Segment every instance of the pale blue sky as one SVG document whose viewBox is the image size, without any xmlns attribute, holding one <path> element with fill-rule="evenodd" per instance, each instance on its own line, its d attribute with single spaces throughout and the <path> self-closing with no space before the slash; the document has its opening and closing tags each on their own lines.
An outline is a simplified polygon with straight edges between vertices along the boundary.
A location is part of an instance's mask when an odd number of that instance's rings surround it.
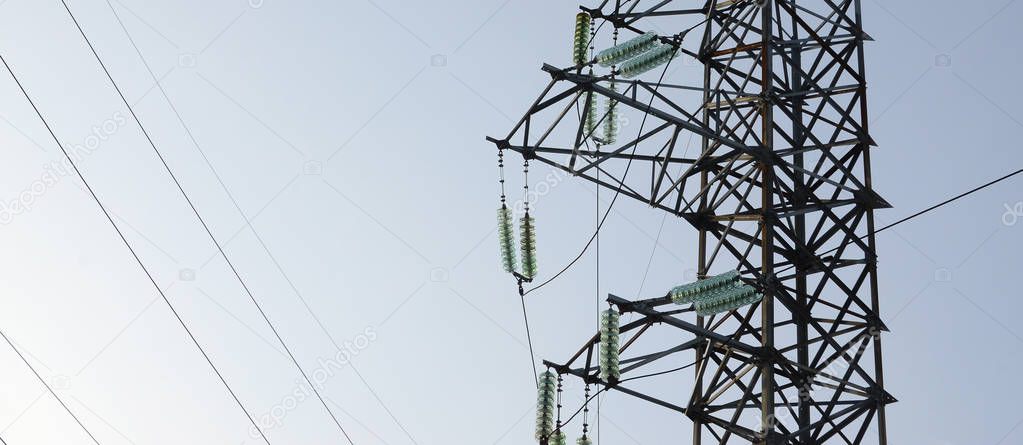
<svg viewBox="0 0 1023 445">
<path fill-rule="evenodd" d="M 186 189 L 305 368 L 314 371 L 337 350 L 303 305 L 304 299 L 336 342 L 362 342 L 351 359 L 365 383 L 347 365 L 326 381 L 324 391 L 357 444 L 530 443 L 534 392 L 519 304 L 513 284 L 499 269 L 493 227 L 497 199 L 495 154 L 483 136 L 504 134 L 545 84 L 542 62 L 562 63 L 568 51 L 576 2 L 527 0 L 455 1 L 113 0 L 113 5 L 210 163 L 203 158 L 137 56 L 104 0 L 69 2 Z M 55 171 L 55 181 L 40 182 L 62 156 L 8 75 L 0 79 L 1 202 L 27 199 L 30 207 L 0 226 L 0 325 L 104 444 L 253 443 L 247 423 L 76 179 Z M 1018 179 L 880 235 L 882 311 L 892 331 L 885 339 L 886 386 L 901 401 L 888 409 L 891 443 L 995 445 L 1023 443 L 1023 390 L 1013 382 L 1023 361 L 1018 272 L 1023 266 L 1023 203 L 1018 224 L 1004 214 L 1023 200 Z M 81 164 L 85 174 L 253 415 L 269 414 L 293 392 L 300 378 L 202 231 L 88 51 L 59 1 L 0 0 L 0 48 L 66 145 L 91 147 Z M 1023 65 L 1017 55 L 1023 4 L 1005 0 L 913 2 L 864 0 L 864 27 L 875 40 L 867 48 L 875 188 L 896 206 L 877 215 L 885 223 L 1022 166 L 1020 93 L 1013 85 Z M 659 292 L 682 281 L 697 259 L 691 228 L 637 203 L 619 201 L 602 237 L 601 293 Z M 537 355 L 562 361 L 592 334 L 596 295 L 592 254 L 528 301 Z M 0 349 L 0 434 L 9 444 L 90 442 L 9 348 Z M 561 178 L 537 204 L 541 279 L 572 258 L 590 236 L 595 212 L 593 187 L 571 178 Z M 617 444 L 651 444 L 688 437 L 690 424 L 658 408 L 614 395 L 603 401 L 602 440 Z M 275 444 L 343 443 L 318 402 L 307 400 L 286 411 L 269 433 Z M 681 375 L 670 384 L 685 394 L 691 382 Z"/>
</svg>

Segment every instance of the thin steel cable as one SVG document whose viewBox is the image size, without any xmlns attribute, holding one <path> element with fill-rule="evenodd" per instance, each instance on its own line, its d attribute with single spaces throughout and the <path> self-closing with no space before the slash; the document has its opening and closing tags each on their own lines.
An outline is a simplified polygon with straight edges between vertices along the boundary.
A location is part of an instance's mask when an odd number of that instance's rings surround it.
<svg viewBox="0 0 1023 445">
<path fill-rule="evenodd" d="M 968 191 L 955 196 L 939 203 L 894 222 L 874 231 L 874 234 L 878 233 L 925 214 L 965 197 L 1006 180 L 1019 174 L 1023 173 L 1023 169 L 1020 169 L 984 184 Z"/>
<path fill-rule="evenodd" d="M 582 405 L 562 424 L 562 429 L 566 426 L 576 417 L 581 413 L 579 412 L 584 412 L 589 402 L 596 398 L 603 392 L 607 391 L 610 387 L 605 386 L 605 387 L 601 389 L 596 392 L 591 396 L 585 399 Z M 547 437 L 549 439 L 553 433 Z M 585 417 L 584 420 L 585 423 Z"/>
<path fill-rule="evenodd" d="M 521 292 L 521 284 L 520 287 L 520 298 L 522 309 L 529 350 L 533 371 L 534 378 L 537 388 L 539 388 L 538 371 L 536 364 L 536 357 L 534 351 L 530 327 L 525 302 L 524 293 Z"/>
<path fill-rule="evenodd" d="M 569 270 L 573 266 L 583 257 L 593 243 L 607 218 L 611 212 L 624 186 L 624 182 L 631 168 L 633 158 L 630 157 L 625 169 L 622 182 L 617 188 L 612 200 L 593 234 L 576 257 L 557 273 L 553 276 L 540 284 L 522 293 L 523 297 L 545 286 L 553 281 Z M 642 131 L 645 125 L 652 103 L 656 96 L 652 96 L 648 105 L 640 126 L 637 138 L 642 136 Z M 663 70 L 657 83 L 654 88 L 655 93 L 659 89 L 670 66 L 672 61 L 669 60 Z M 634 153 L 640 144 L 635 144 L 632 149 L 631 153 Z M 597 174 L 599 174 L 599 168 L 597 168 Z"/>
<path fill-rule="evenodd" d="M 659 247 L 661 238 L 668 213 L 666 211 L 662 216 L 662 219 L 658 231 L 654 241 L 645 271 L 640 285 L 636 295 L 641 295 L 644 289 L 653 260 L 658 247 Z M 683 159 L 688 153 L 695 133 L 690 133 L 690 136 L 687 142 L 686 148 L 682 155 Z M 680 165 L 678 172 L 681 173 L 683 166 Z"/>
<path fill-rule="evenodd" d="M 58 402 L 63 408 L 76 422 L 81 428 L 90 438 L 95 444 L 100 445 L 100 443 L 84 424 L 76 414 L 70 410 L 68 406 L 60 396 L 58 396 L 49 384 L 39 373 L 36 369 L 27 359 L 2 330 L 0 330 L 0 335 L 11 348 L 32 372 L 39 381 Z M 0 443 L 7 444 L 0 436 Z"/>
<path fill-rule="evenodd" d="M 600 399 L 597 397 L 612 387 L 608 386 L 605 386 L 589 397 L 585 398 L 580 407 L 566 420 L 562 424 L 562 429 L 566 426 L 576 417 L 582 412 L 584 412 L 589 402 L 596 398 L 599 405 Z M 618 384 L 641 379 L 658 376 L 681 371 L 689 368 L 697 364 L 697 362 L 693 362 L 684 366 L 662 371 L 621 380 Z"/>
<path fill-rule="evenodd" d="M 262 306 L 258 302 L 251 290 L 212 232 L 209 226 L 198 210 L 173 171 L 138 117 L 130 103 L 117 83 L 78 21 L 65 0 L 61 0 L 70 17 L 114 88 L 120 97 L 148 142 L 187 203 L 237 280 L 281 345 L 293 363 L 349 444 L 355 444 L 351 438 L 298 361 L 276 327 L 269 318 Z M 113 5 L 107 0 L 108 5 L 113 12 Z M 157 87 L 163 91 L 162 87 L 158 82 Z M 124 27 L 118 16 L 118 22 Z"/>
<path fill-rule="evenodd" d="M 947 199 L 915 213 L 859 237 L 860 240 L 881 232 L 926 214 L 980 191 L 1023 173 L 1023 169 L 1019 169 L 996 179 Z M 821 253 L 820 255 L 825 255 L 839 250 L 842 245 Z M 794 264 L 779 271 L 778 273 L 784 272 L 795 268 Z"/>
<path fill-rule="evenodd" d="M 562 428 L 566 426 L 576 417 L 582 412 L 584 412 L 589 402 L 596 398 L 604 392 L 611 388 L 610 386 L 605 386 L 589 397 L 584 399 L 580 407 L 566 420 L 562 424 Z M 681 371 L 696 365 L 697 362 L 693 362 L 681 367 L 634 377 L 620 381 L 618 384 L 641 379 L 658 376 Z M 598 404 L 600 399 L 598 398 Z"/>
<path fill-rule="evenodd" d="M 559 277 L 568 270 L 583 257 L 591 245 L 595 243 L 596 291 L 598 302 L 598 318 L 599 314 L 599 233 L 604 223 L 611 212 L 624 186 L 624 181 L 627 176 L 632 164 L 632 158 L 630 158 L 625 169 L 622 182 L 617 188 L 612 200 L 603 216 L 600 215 L 600 185 L 597 186 L 596 201 L 597 226 L 593 234 L 576 257 L 552 277 L 527 291 L 523 291 L 522 280 L 518 280 L 520 297 L 522 301 L 523 311 L 526 326 L 527 336 L 529 340 L 531 357 L 533 356 L 531 339 L 524 299 L 526 295 L 545 286 Z M 601 399 L 597 398 L 596 433 L 597 444 L 600 444 L 600 417 Z M 649 109 L 656 96 L 652 96 L 648 105 L 640 126 L 638 138 L 642 135 L 642 131 L 649 115 Z M 662 71 L 657 83 L 654 88 L 655 92 L 659 89 L 671 64 L 670 59 Z M 595 394 L 590 398 L 599 396 L 603 389 Z M 639 144 L 632 147 L 634 153 Z M 535 371 L 535 359 L 532 359 L 533 365 Z M 596 174 L 599 175 L 599 167 Z"/>
<path fill-rule="evenodd" d="M 619 384 L 631 381 L 647 378 L 668 374 L 681 371 L 689 368 L 697 364 L 699 362 L 693 362 L 686 365 L 679 367 L 671 369 L 638 376 L 629 378 L 618 382 Z"/>
<path fill-rule="evenodd" d="M 545 285 L 562 274 L 583 256 L 597 234 L 595 233 L 587 243 L 582 252 L 567 266 L 550 279 L 528 291 L 523 291 L 522 285 L 523 279 L 517 279 L 518 283 L 527 339 L 532 365 L 535 383 L 539 388 L 538 371 L 529 325 L 527 311 L 524 299 L 525 295 Z M 607 21 L 603 21 L 591 34 L 588 44 L 592 52 L 593 48 L 592 43 L 595 35 Z M 503 165 L 502 163 L 501 176 L 502 204 L 504 201 L 504 186 L 505 186 Z M 528 190 L 524 202 L 528 205 Z M 610 212 L 610 207 L 608 213 L 604 215 L 604 220 Z M 528 179 L 525 186 L 528 187 Z M 602 219 L 599 224 L 602 225 L 603 221 Z M 598 191 L 598 200 L 599 198 L 599 189 Z M 499 156 L 501 151 L 499 148 Z"/>
<path fill-rule="evenodd" d="M 291 279 L 271 252 L 262 237 L 242 210 L 234 196 L 228 188 L 200 146 L 197 140 L 175 105 L 160 83 L 134 39 L 124 26 L 115 10 L 112 10 L 113 15 L 117 18 L 122 29 L 157 86 L 189 138 L 236 209 L 246 222 L 247 226 L 296 296 L 321 330 L 338 352 L 343 352 L 341 347 L 309 304 L 299 291 Z M 408 430 L 365 378 L 352 361 L 349 361 L 348 365 L 393 421 L 403 432 L 414 445 L 418 443 Z"/>
<path fill-rule="evenodd" d="M 597 241 L 596 254 L 596 291 L 598 302 L 598 325 L 599 323 L 599 234 L 604 223 L 611 212 L 624 186 L 624 181 L 627 176 L 632 164 L 632 158 L 630 158 L 625 169 L 622 182 L 617 189 L 612 200 L 603 216 L 600 216 L 599 184 L 596 195 L 596 213 L 598 217 L 598 223 L 594 233 L 580 252 L 572 261 L 551 278 L 540 284 L 524 292 L 522 286 L 523 281 L 519 280 L 519 293 L 522 300 L 524 317 L 525 315 L 525 295 L 543 287 L 557 278 L 570 268 L 584 256 L 591 244 Z M 601 431 L 600 424 L 601 399 L 597 397 L 595 424 L 597 444 L 599 445 Z M 649 113 L 649 109 L 654 99 L 653 95 L 640 125 L 637 138 L 641 136 Z M 658 90 L 663 81 L 671 62 L 669 61 L 662 72 L 656 85 L 654 91 Z M 527 338 L 531 337 L 527 317 L 526 324 Z M 635 152 L 639 144 L 633 146 L 632 152 Z M 599 175 L 599 167 L 596 174 Z M 533 361 L 535 369 L 535 358 Z"/>
<path fill-rule="evenodd" d="M 545 286 L 559 277 L 581 259 L 585 254 L 593 242 L 607 217 L 610 213 L 624 185 L 624 183 L 619 185 L 608 209 L 593 235 L 584 246 L 578 255 L 562 269 L 556 274 L 547 280 L 525 292 L 526 295 Z M 673 60 L 668 61 L 657 83 L 654 88 L 654 92 L 658 91 L 662 84 L 665 76 Z M 689 32 L 706 23 L 710 19 L 708 18 L 681 32 L 678 36 L 683 39 L 687 36 Z M 642 136 L 642 130 L 648 116 L 650 107 L 655 97 L 656 96 L 652 96 L 643 118 L 638 137 Z M 623 182 L 628 173 L 632 163 L 632 158 L 630 158 L 623 176 Z M 632 151 L 634 153 L 639 144 L 635 144 Z M 601 22 L 601 26 L 607 22 Z"/>
<path fill-rule="evenodd" d="M 167 93 L 159 83 L 158 78 L 152 70 L 138 46 L 120 21 L 118 13 L 111 11 L 122 25 L 122 29 L 156 84 L 160 87 L 159 90 L 189 137 L 238 212 L 245 220 L 248 227 L 290 287 L 318 326 L 339 353 L 343 350 L 299 291 L 290 278 L 270 251 L 265 242 L 245 215 L 237 201 L 215 169 L 205 153 L 200 147 L 195 137 Z M 413 444 L 418 443 L 405 426 L 387 405 L 354 364 L 351 360 L 348 365 L 389 416 Z"/>
<path fill-rule="evenodd" d="M 10 74 L 44 126 L 92 197 L 114 229 L 123 243 L 159 294 L 176 319 L 210 366 L 213 371 L 239 407 L 245 414 L 249 421 L 268 445 L 270 441 L 257 424 L 254 419 L 214 363 L 209 355 L 201 345 L 177 310 L 157 283 L 154 277 L 143 262 L 94 190 L 88 182 L 69 153 L 60 142 L 54 131 L 4 57 L 0 53 L 0 60 Z"/>
<path fill-rule="evenodd" d="M 595 322 L 598 332 L 601 326 L 600 269 L 600 233 L 604 220 L 600 215 L 600 167 L 595 169 L 595 210 L 596 225 L 594 236 L 595 244 L 594 263 L 595 303 Z M 600 445 L 601 417 L 601 400 L 599 396 L 602 391 L 598 391 L 595 395 L 597 397 L 595 417 L 596 443 Z M 613 199 L 603 218 L 610 214 L 612 208 L 620 193 L 628 174 L 631 163 L 631 158 L 623 176 L 621 187 L 616 191 Z M 614 108 L 618 104 L 609 100 L 608 110 L 604 118 L 609 120 L 605 127 L 605 132 L 609 125 L 614 124 L 610 121 L 618 116 L 612 115 Z M 619 32 L 616 27 L 613 31 L 613 44 L 617 45 Z M 616 67 L 612 66 L 611 87 L 613 88 L 615 80 L 613 73 Z M 599 159 L 600 143 L 596 143 L 596 155 Z M 639 144 L 632 149 L 634 153 Z M 642 135 L 642 124 L 639 131 Z M 605 138 L 610 139 L 606 133 Z"/>
<path fill-rule="evenodd" d="M 599 280 L 599 235 L 603 225 L 612 210 L 624 187 L 624 183 L 631 168 L 633 158 L 630 157 L 624 172 L 622 180 L 613 197 L 604 215 L 600 218 L 600 187 L 598 183 L 596 193 L 596 210 L 599 220 L 593 235 L 577 256 L 577 257 L 551 278 L 521 295 L 524 299 L 525 295 L 546 285 L 561 275 L 574 265 L 587 251 L 591 243 L 596 241 L 595 252 L 595 268 L 596 292 L 598 303 L 598 326 L 599 324 L 599 303 L 600 299 Z M 601 399 L 598 397 L 596 401 L 596 414 L 595 418 L 596 442 L 599 445 L 601 437 Z M 641 137 L 643 129 L 647 120 L 652 103 L 656 96 L 652 95 L 640 125 L 637 137 Z M 663 82 L 668 70 L 671 65 L 671 59 L 666 64 L 654 88 L 655 93 Z M 639 144 L 634 144 L 632 154 L 637 150 Z M 599 167 L 596 171 L 599 179 Z M 594 397 L 600 396 L 600 390 Z"/>
<path fill-rule="evenodd" d="M 595 185 L 595 212 L 597 220 L 597 226 L 595 229 L 595 254 L 594 252 L 595 284 L 596 313 L 595 315 L 597 328 L 600 330 L 601 319 L 600 300 L 600 231 L 604 221 L 600 217 L 600 185 L 599 182 Z M 601 431 L 601 400 L 599 396 L 602 391 L 598 391 L 596 395 L 597 396 L 595 421 L 596 437 L 596 444 L 600 445 Z M 600 175 L 600 169 L 597 167 L 595 175 L 597 181 L 599 181 Z M 609 214 L 615 201 L 611 202 L 605 215 Z M 623 185 L 627 174 L 628 168 L 622 181 Z M 616 201 L 619 194 L 617 192 L 614 197 Z M 598 157 L 599 155 L 599 145 L 597 145 Z M 615 30 L 617 40 L 617 29 L 616 32 Z M 618 190 L 620 193 L 621 187 Z"/>
</svg>

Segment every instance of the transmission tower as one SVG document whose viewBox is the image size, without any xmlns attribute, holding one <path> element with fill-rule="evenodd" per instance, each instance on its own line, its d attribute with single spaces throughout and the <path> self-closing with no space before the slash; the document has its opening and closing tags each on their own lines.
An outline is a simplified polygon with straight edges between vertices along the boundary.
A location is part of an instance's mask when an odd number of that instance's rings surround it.
<svg viewBox="0 0 1023 445">
<path fill-rule="evenodd" d="M 861 27 L 860 0 L 726 0 L 702 3 L 666 0 L 604 1 L 595 8 L 582 7 L 577 19 L 573 66 L 542 66 L 552 80 L 506 137 L 489 138 L 503 155 L 508 150 L 589 181 L 683 219 L 698 232 L 698 287 L 735 271 L 734 285 L 755 290 L 756 296 L 725 307 L 681 304 L 684 287 L 651 298 L 608 296 L 612 312 L 635 318 L 595 335 L 569 360 L 543 362 L 560 377 L 574 376 L 591 385 L 622 393 L 686 415 L 694 425 L 692 443 L 818 444 L 825 443 L 886 443 L 885 405 L 896 401 L 884 388 L 880 332 L 887 331 L 879 315 L 874 210 L 891 206 L 872 189 L 867 111 L 863 46 L 870 38 Z M 682 354 L 694 356 L 692 389 L 673 402 L 687 385 L 671 384 L 656 394 L 630 388 L 630 378 Z M 687 341 L 651 352 L 634 352 L 645 336 L 665 330 L 679 331 Z M 700 146 L 688 151 L 687 141 L 694 139 Z M 542 444 L 554 436 L 539 434 Z"/>
</svg>

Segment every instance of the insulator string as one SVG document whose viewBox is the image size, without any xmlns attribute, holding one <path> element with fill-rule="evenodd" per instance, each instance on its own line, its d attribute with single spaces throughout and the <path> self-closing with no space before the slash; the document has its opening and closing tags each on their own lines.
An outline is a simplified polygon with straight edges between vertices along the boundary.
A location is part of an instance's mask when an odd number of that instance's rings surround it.
<svg viewBox="0 0 1023 445">
<path fill-rule="evenodd" d="M 499 178 L 500 192 L 501 190 L 500 198 L 501 204 L 504 205 L 506 204 L 506 191 L 505 187 L 506 181 L 505 175 L 504 156 L 504 148 L 498 148 L 498 156 Z"/>
</svg>

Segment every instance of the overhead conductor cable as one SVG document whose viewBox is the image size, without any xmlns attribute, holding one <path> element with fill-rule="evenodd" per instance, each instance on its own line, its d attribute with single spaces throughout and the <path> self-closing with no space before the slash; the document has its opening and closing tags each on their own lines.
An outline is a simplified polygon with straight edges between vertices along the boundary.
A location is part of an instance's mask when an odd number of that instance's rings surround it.
<svg viewBox="0 0 1023 445">
<path fill-rule="evenodd" d="M 156 155 L 186 202 L 237 280 L 292 362 L 332 420 L 349 444 L 354 444 L 350 436 L 324 399 L 315 385 L 301 366 L 291 350 L 254 295 L 225 251 L 196 207 L 144 126 L 98 53 L 65 0 L 61 0 L 66 10 L 100 66 L 125 105 Z"/>
<path fill-rule="evenodd" d="M 241 401 L 231 386 L 194 335 L 175 307 L 170 301 L 151 273 L 142 261 L 96 193 L 81 172 L 74 160 L 58 138 L 50 125 L 37 106 L 4 57 L 0 54 L 0 59 L 39 118 L 50 135 L 72 167 L 76 175 L 82 182 L 88 192 L 100 209 L 136 262 L 143 271 L 162 299 L 171 311 L 175 318 L 185 331 L 189 338 L 200 352 L 214 373 L 239 407 L 245 414 L 250 423 L 260 435 L 264 442 L 269 445 L 270 441 Z"/>
</svg>

